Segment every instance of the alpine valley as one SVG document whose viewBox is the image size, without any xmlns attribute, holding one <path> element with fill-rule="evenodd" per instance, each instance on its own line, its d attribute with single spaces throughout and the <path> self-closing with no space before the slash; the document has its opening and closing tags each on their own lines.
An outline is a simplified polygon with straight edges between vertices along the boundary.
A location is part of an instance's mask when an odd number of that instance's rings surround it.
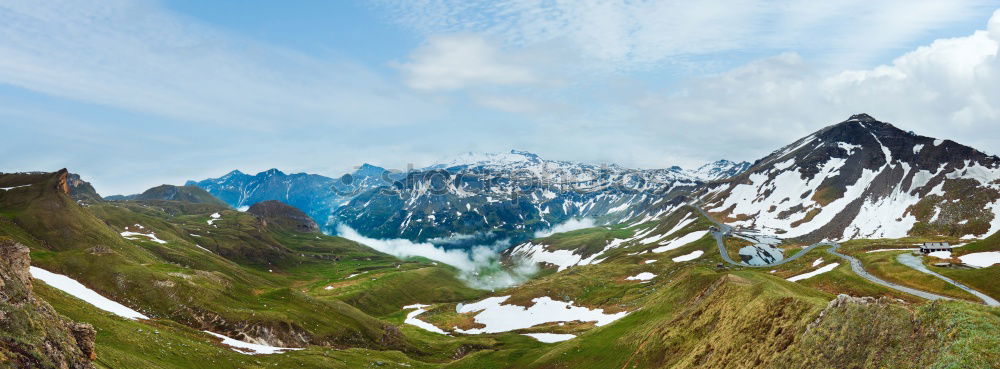
<svg viewBox="0 0 1000 369">
<path fill-rule="evenodd" d="M 696 168 L 637 169 L 545 159 L 526 152 L 464 154 L 424 168 L 399 172 L 367 164 L 339 177 L 269 170 L 252 175 L 235 170 L 219 177 L 158 186 L 138 194 L 101 197 L 84 174 L 65 170 L 0 174 L 0 368 L 953 368 L 1000 368 L 1000 159 L 956 142 L 924 136 L 859 113 L 787 145 L 752 163 L 721 160 Z"/>
</svg>

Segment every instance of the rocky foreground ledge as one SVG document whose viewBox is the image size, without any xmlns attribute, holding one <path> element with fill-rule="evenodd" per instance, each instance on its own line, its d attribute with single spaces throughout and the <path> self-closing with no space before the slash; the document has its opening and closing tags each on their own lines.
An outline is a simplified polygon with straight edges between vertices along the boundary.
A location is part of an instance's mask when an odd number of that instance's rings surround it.
<svg viewBox="0 0 1000 369">
<path fill-rule="evenodd" d="M 46 302 L 34 296 L 32 289 L 32 280 L 29 273 L 30 261 L 28 248 L 7 238 L 0 238 L 0 367 L 29 368 L 94 369 L 96 331 L 91 325 L 73 322 L 60 315 Z"/>
</svg>

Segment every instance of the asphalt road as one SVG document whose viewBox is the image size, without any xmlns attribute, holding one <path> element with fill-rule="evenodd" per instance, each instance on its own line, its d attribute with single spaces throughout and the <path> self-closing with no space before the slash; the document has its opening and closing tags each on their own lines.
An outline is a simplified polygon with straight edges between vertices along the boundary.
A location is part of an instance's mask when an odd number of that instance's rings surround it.
<svg viewBox="0 0 1000 369">
<path fill-rule="evenodd" d="M 987 306 L 1000 306 L 1000 302 L 993 298 L 949 278 L 928 269 L 922 262 L 920 257 L 908 253 L 904 253 L 897 256 L 897 260 L 902 264 L 921 272 L 931 275 L 970 293 L 981 299 Z"/>
<path fill-rule="evenodd" d="M 805 248 L 792 256 L 770 264 L 760 265 L 750 265 L 732 260 L 724 245 L 724 238 L 729 236 L 734 228 L 717 221 L 703 210 L 696 204 L 692 204 L 704 217 L 716 225 L 719 230 L 711 233 L 715 239 L 723 260 L 730 264 L 745 267 L 767 268 L 776 266 L 798 258 L 819 246 L 828 246 L 827 253 L 848 261 L 853 272 L 859 276 L 873 283 L 892 289 L 930 300 L 953 300 L 951 298 L 919 290 L 885 281 L 865 271 L 860 260 L 850 256 L 842 254 L 837 251 L 841 245 L 834 242 L 819 242 Z M 945 279 L 955 285 L 979 296 L 981 294 L 947 279 L 938 275 L 941 278 Z M 983 299 L 987 305 L 994 306 L 997 302 L 988 296 L 983 295 L 979 298 L 985 297 L 993 301 L 992 302 Z"/>
</svg>

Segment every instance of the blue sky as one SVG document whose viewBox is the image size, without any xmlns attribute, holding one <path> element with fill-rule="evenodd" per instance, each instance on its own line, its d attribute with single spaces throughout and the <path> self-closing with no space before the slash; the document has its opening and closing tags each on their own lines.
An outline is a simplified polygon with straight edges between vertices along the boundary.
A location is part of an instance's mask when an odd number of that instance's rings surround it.
<svg viewBox="0 0 1000 369">
<path fill-rule="evenodd" d="M 234 169 L 253 172 L 270 168 L 338 175 L 364 162 L 395 168 L 427 165 L 464 151 L 528 150 L 553 159 L 623 164 L 632 167 L 696 166 L 720 158 L 752 161 L 810 132 L 861 111 L 925 135 L 952 139 L 995 155 L 1000 148 L 1000 62 L 996 56 L 1000 34 L 1000 1 L 703 1 L 462 1 L 440 0 L 382 1 L 110 0 L 101 2 L 8 0 L 0 4 L 0 171 L 53 170 L 66 167 L 93 182 L 101 194 L 134 193 L 155 185 L 217 176 Z"/>
</svg>

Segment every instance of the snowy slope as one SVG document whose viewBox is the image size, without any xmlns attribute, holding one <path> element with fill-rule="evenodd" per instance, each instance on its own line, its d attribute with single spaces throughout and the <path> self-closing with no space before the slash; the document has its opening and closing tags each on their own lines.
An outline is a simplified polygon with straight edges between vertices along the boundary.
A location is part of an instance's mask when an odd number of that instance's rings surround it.
<svg viewBox="0 0 1000 369">
<path fill-rule="evenodd" d="M 534 154 L 519 151 L 497 154 L 468 153 L 410 174 L 389 188 L 379 188 L 359 195 L 335 212 L 338 220 L 366 235 L 381 238 L 403 238 L 420 241 L 460 237 L 483 243 L 484 237 L 490 240 L 509 239 L 516 243 L 530 238 L 534 232 L 552 227 L 573 218 L 591 218 L 603 223 L 615 223 L 632 219 L 653 218 L 663 215 L 674 204 L 663 204 L 664 200 L 688 194 L 702 183 L 724 177 L 739 170 L 749 164 L 721 161 L 709 164 L 696 171 L 688 171 L 678 167 L 645 170 L 543 159 Z"/>
<path fill-rule="evenodd" d="M 921 136 L 903 130 L 860 113 L 841 123 L 823 129 L 775 152 L 757 162 L 747 172 L 723 182 L 707 185 L 701 196 L 709 211 L 736 226 L 761 229 L 786 238 L 820 239 L 895 238 L 916 234 L 976 237 L 994 233 L 1000 229 L 1000 159 L 951 141 Z"/>
</svg>

